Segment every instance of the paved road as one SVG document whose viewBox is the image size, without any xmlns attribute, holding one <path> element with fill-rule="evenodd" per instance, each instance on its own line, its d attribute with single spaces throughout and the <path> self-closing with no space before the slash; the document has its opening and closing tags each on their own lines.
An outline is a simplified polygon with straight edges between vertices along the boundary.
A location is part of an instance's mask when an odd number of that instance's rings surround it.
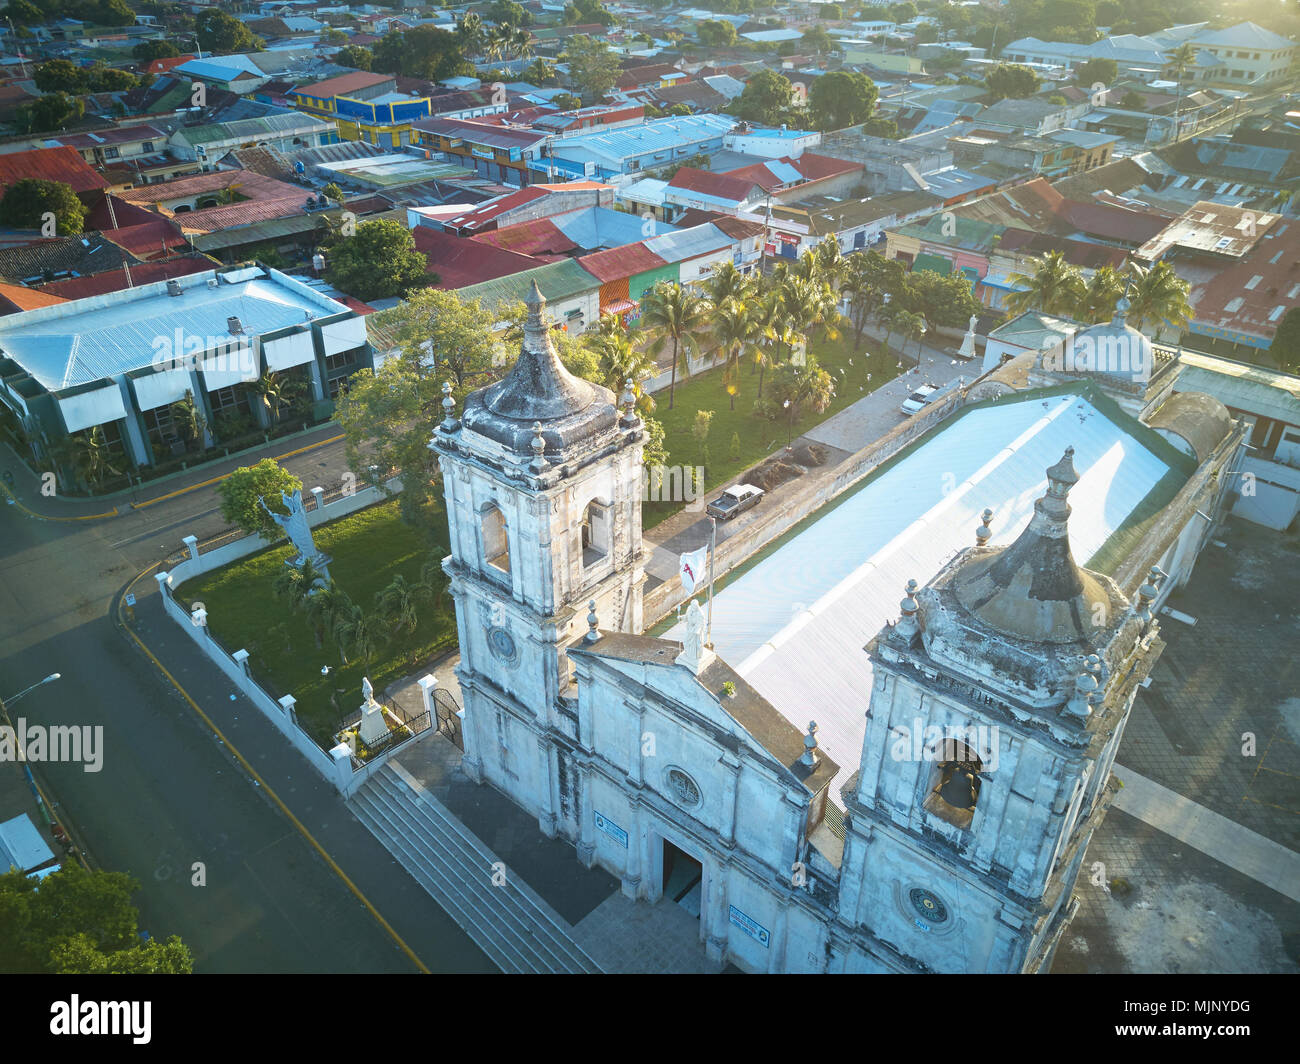
<svg viewBox="0 0 1300 1064">
<path fill-rule="evenodd" d="M 115 594 L 142 569 L 177 550 L 184 535 L 211 536 L 224 528 L 209 487 L 112 519 L 82 522 L 39 522 L 23 515 L 19 506 L 0 505 L 0 691 L 11 693 L 55 670 L 64 678 L 29 694 L 13 710 L 34 723 L 67 723 L 104 727 L 103 771 L 87 774 L 80 765 L 47 765 L 37 773 L 96 863 L 140 879 L 141 926 L 158 936 L 180 934 L 196 953 L 196 970 L 210 972 L 414 971 L 416 967 L 279 810 L 271 804 L 142 654 L 119 633 L 107 614 Z M 483 955 L 401 872 L 378 874 L 390 866 L 371 839 L 347 834 L 352 819 L 329 805 L 338 799 L 314 786 L 301 759 L 282 744 L 262 772 L 298 814 L 431 969 L 485 970 Z M 208 709 L 253 716 L 252 705 L 230 704 L 215 668 L 178 645 L 178 679 Z M 342 446 L 334 444 L 285 461 L 310 486 L 344 472 Z M 164 638 L 153 580 L 138 584 L 140 626 Z M 30 480 L 8 451 L 0 451 L 0 469 L 14 472 L 20 500 L 39 505 Z M 204 862 L 207 887 L 192 886 L 192 864 Z"/>
</svg>

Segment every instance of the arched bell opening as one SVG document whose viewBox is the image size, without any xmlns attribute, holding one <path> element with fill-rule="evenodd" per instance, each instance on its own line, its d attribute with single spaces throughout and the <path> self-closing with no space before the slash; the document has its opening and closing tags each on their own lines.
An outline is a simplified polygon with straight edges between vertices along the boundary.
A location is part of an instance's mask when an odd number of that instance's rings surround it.
<svg viewBox="0 0 1300 1064">
<path fill-rule="evenodd" d="M 924 805 L 925 810 L 960 828 L 969 828 L 978 802 L 982 781 L 983 762 L 973 749 L 965 743 L 950 737 L 942 741 L 934 752 L 934 764 Z"/>
</svg>

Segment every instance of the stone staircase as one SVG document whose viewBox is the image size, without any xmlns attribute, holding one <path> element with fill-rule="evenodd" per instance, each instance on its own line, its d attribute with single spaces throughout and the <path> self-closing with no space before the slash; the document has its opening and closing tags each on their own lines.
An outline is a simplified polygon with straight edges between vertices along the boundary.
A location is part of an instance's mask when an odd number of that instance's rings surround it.
<svg viewBox="0 0 1300 1064">
<path fill-rule="evenodd" d="M 601 973 L 601 969 L 574 939 L 566 923 L 507 866 L 502 886 L 493 885 L 494 865 L 500 860 L 438 800 L 422 788 L 398 765 L 390 762 L 366 782 L 348 802 L 360 820 L 504 973 Z"/>
</svg>

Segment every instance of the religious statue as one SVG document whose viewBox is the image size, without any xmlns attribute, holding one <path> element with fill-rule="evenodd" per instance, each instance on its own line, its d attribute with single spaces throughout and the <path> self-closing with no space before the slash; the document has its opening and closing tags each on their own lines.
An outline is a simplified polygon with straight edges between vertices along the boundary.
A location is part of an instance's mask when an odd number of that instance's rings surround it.
<svg viewBox="0 0 1300 1064">
<path fill-rule="evenodd" d="M 705 629 L 706 625 L 704 613 L 696 600 L 692 599 L 686 611 L 683 649 L 674 662 L 685 665 L 696 676 L 714 655 L 705 645 Z"/>
<path fill-rule="evenodd" d="M 303 506 L 300 488 L 290 497 L 281 492 L 281 499 L 288 511 L 287 515 L 277 513 L 268 508 L 263 497 L 259 496 L 258 502 L 277 525 L 284 530 L 285 534 L 299 553 L 285 563 L 299 569 L 308 559 L 322 573 L 325 581 L 329 579 L 327 567 L 330 559 L 316 548 Z"/>
<path fill-rule="evenodd" d="M 964 336 L 958 352 L 958 356 L 964 359 L 970 359 L 974 357 L 976 353 L 975 344 L 975 332 L 977 324 L 977 317 L 972 315 L 969 320 L 968 329 Z"/>
</svg>

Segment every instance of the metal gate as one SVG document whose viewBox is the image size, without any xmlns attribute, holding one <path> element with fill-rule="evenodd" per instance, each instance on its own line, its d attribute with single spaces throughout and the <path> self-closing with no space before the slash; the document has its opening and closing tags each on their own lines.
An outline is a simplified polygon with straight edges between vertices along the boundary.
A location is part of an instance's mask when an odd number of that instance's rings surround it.
<svg viewBox="0 0 1300 1064">
<path fill-rule="evenodd" d="M 433 695 L 435 709 L 437 730 L 463 751 L 464 747 L 460 715 L 461 707 L 453 696 L 441 688 L 435 688 Z"/>
</svg>

